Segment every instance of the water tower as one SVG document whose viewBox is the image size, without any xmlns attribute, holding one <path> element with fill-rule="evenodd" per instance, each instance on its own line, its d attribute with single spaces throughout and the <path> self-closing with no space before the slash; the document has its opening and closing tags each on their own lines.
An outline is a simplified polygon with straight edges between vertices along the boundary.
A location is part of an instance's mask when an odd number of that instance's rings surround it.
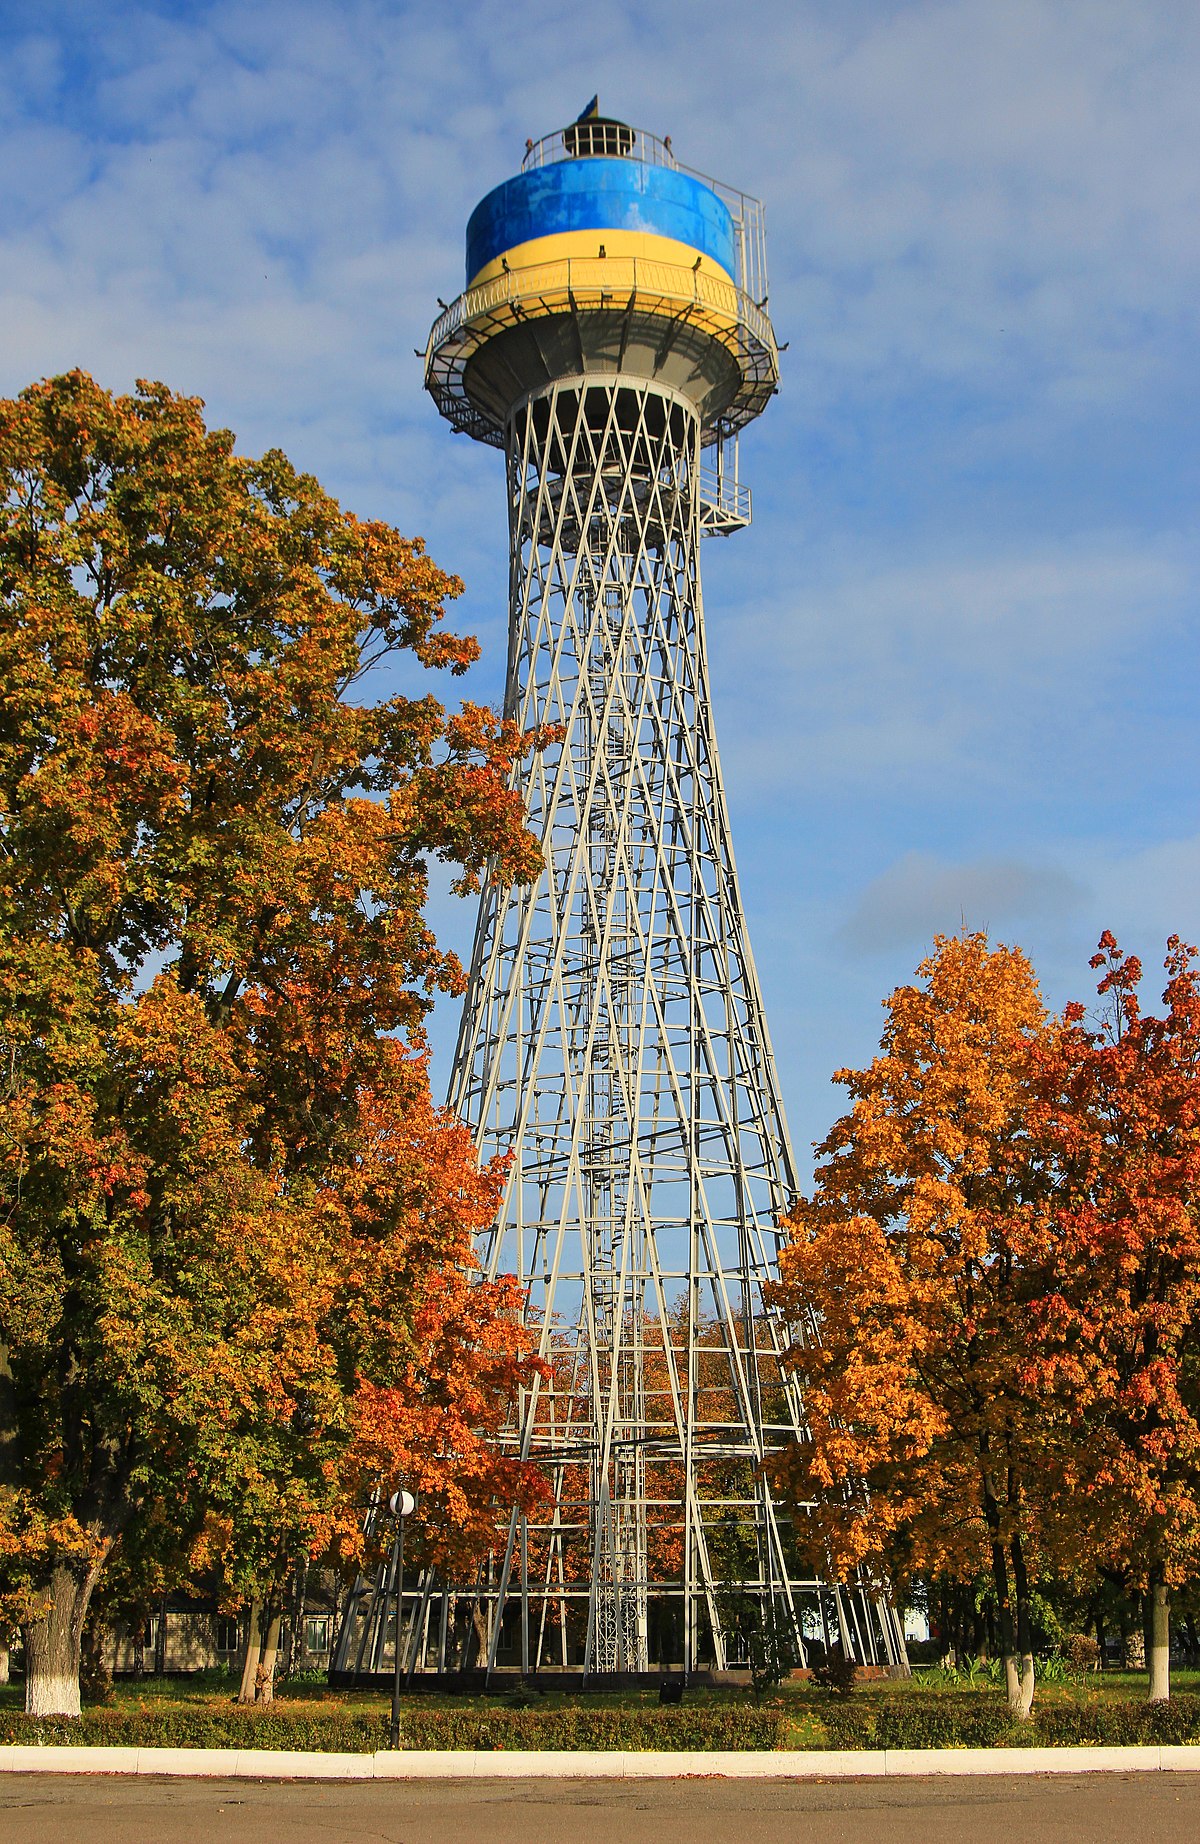
<svg viewBox="0 0 1200 1844">
<path fill-rule="evenodd" d="M 737 471 L 738 433 L 765 409 L 778 385 L 778 352 L 767 308 L 763 211 L 755 200 L 684 168 L 664 141 L 599 115 L 595 102 L 574 124 L 528 146 L 521 172 L 490 191 L 468 220 L 465 289 L 431 329 L 425 384 L 453 427 L 504 452 L 510 540 L 507 714 L 524 726 L 561 725 L 562 739 L 518 769 L 530 825 L 544 842 L 544 871 L 532 888 L 484 890 L 450 1096 L 486 1154 L 515 1149 L 505 1201 L 482 1257 L 487 1273 L 516 1272 L 553 1378 L 524 1397 L 505 1439 L 545 1468 L 553 1501 L 536 1525 L 515 1514 L 482 1582 L 456 1590 L 427 1583 L 412 1611 L 409 1667 L 420 1674 L 455 1664 L 603 1675 L 730 1667 L 764 1643 L 839 1645 L 863 1662 L 899 1663 L 904 1649 L 892 1612 L 871 1585 L 834 1591 L 812 1577 L 760 1471 L 763 1458 L 803 1427 L 802 1400 L 778 1361 L 789 1336 L 763 1295 L 775 1269 L 778 1217 L 795 1189 L 792 1155 L 737 881 L 710 702 L 699 568 L 702 538 L 748 525 L 751 501 Z M 471 1599 L 475 1640 L 462 1650 L 462 1596 Z"/>
</svg>

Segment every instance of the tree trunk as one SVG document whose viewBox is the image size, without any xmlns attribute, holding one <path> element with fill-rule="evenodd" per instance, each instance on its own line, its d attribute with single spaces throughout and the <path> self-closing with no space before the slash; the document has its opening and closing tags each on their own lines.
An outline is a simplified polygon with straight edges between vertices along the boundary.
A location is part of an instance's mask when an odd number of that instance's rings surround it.
<svg viewBox="0 0 1200 1844">
<path fill-rule="evenodd" d="M 490 1609 L 486 1611 L 477 1600 L 472 1607 L 471 1619 L 477 1643 L 478 1652 L 475 1662 L 477 1666 L 486 1668 L 490 1649 Z"/>
<path fill-rule="evenodd" d="M 8 1641 L 6 1637 L 0 1637 L 0 1685 L 10 1682 L 10 1657 Z"/>
<path fill-rule="evenodd" d="M 1006 1699 L 1011 1710 L 1017 1711 L 1020 1700 L 1020 1677 L 1016 1653 L 1006 1650 L 1004 1657 L 1005 1687 Z"/>
<path fill-rule="evenodd" d="M 1006 1694 L 1009 1705 L 1015 1714 L 1022 1715 L 1023 1697 L 1019 1662 L 1016 1652 L 1013 1613 L 1010 1595 L 1008 1561 L 1000 1533 L 1000 1509 L 989 1475 L 985 1474 L 983 1482 L 983 1508 L 991 1536 L 990 1548 L 993 1580 L 998 1608 L 998 1626 L 1005 1673 Z"/>
<path fill-rule="evenodd" d="M 249 1609 L 246 1644 L 238 1700 L 239 1704 L 252 1704 L 255 1700 L 258 1669 L 261 1657 L 262 1643 L 261 1623 L 262 1603 L 252 1599 Z"/>
<path fill-rule="evenodd" d="M 262 1600 L 253 1600 L 250 1607 L 246 1648 L 238 1700 L 242 1704 L 273 1701 L 274 1672 L 278 1651 L 282 1616 L 281 1611 Z"/>
<path fill-rule="evenodd" d="M 1149 1677 L 1148 1702 L 1162 1703 L 1170 1700 L 1170 1623 L 1169 1590 L 1165 1582 L 1157 1581 L 1152 1584 L 1148 1599 L 1150 1616 Z"/>
<path fill-rule="evenodd" d="M 81 1712 L 80 1673 L 82 1635 L 92 1591 L 99 1572 L 99 1562 L 69 1566 L 62 1563 L 53 1570 L 49 1586 L 51 1605 L 45 1617 L 24 1627 L 26 1690 L 25 1713 L 34 1716 L 79 1716 Z"/>
<path fill-rule="evenodd" d="M 261 1618 L 266 1627 L 259 1664 L 256 1672 L 255 1691 L 256 1701 L 266 1703 L 273 1702 L 274 1676 L 279 1644 L 282 1616 L 279 1610 L 273 1609 L 269 1611 L 264 1608 Z"/>
<path fill-rule="evenodd" d="M 112 1633 L 102 1616 L 98 1619 L 89 1611 L 82 1634 L 80 1680 L 81 1696 L 91 1703 L 108 1703 L 112 1696 L 112 1671 L 108 1656 Z"/>
<path fill-rule="evenodd" d="M 1020 1661 L 1020 1677 L 1016 1701 L 1010 1696 L 1010 1705 L 1020 1720 L 1027 1721 L 1031 1718 L 1035 1683 L 1035 1672 L 1032 1645 L 1029 1582 L 1020 1536 L 1014 1536 L 1011 1545 L 1014 1584 L 1016 1595 L 1016 1643 Z"/>
<path fill-rule="evenodd" d="M 164 1677 L 166 1670 L 167 1613 L 166 1596 L 161 1600 L 156 1621 L 154 1643 L 154 1674 L 159 1677 Z"/>
<path fill-rule="evenodd" d="M 284 1677 L 291 1678 L 305 1665 L 304 1642 L 304 1628 L 309 1560 L 307 1553 L 302 1553 L 295 1564 L 290 1602 L 288 1637 L 284 1663 Z"/>
</svg>

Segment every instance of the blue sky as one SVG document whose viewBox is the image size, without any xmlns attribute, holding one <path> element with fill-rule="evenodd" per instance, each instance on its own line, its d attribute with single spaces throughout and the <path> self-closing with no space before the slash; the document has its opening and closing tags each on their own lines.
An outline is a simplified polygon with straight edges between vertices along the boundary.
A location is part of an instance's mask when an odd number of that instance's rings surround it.
<svg viewBox="0 0 1200 1844">
<path fill-rule="evenodd" d="M 606 109 L 672 140 L 679 157 L 766 200 L 773 319 L 788 348 L 781 394 L 742 446 L 756 524 L 704 555 L 715 706 L 741 875 L 794 1137 L 802 1157 L 840 1107 L 829 1072 L 872 1055 L 886 993 L 909 974 L 935 931 L 975 925 L 1027 948 L 1053 1004 L 1090 992 L 1087 958 L 1106 925 L 1153 965 L 1169 932 L 1200 937 L 1197 323 L 1200 312 L 1200 11 L 1172 0 L 744 0 L 595 0 L 585 8 L 463 0 L 451 8 L 360 0 L 171 5 L 0 3 L 0 390 L 80 363 L 113 389 L 146 375 L 201 396 L 248 453 L 278 444 L 355 509 L 425 535 L 435 557 L 467 580 L 457 619 L 486 646 L 469 694 L 495 700 L 502 685 L 506 543 L 500 457 L 449 434 L 422 391 L 418 360 L 437 302 L 460 288 L 464 222 L 481 193 L 518 168 L 525 140 L 567 122 L 597 89 Z M 471 909 L 439 894 L 434 907 L 443 938 L 466 951 Z M 453 1017 L 435 1025 L 438 1081 L 445 1079 Z"/>
</svg>

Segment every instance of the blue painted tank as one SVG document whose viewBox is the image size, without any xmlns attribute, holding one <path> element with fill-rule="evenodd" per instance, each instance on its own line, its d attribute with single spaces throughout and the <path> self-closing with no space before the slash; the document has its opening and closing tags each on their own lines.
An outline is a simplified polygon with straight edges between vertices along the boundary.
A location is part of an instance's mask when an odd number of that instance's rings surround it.
<svg viewBox="0 0 1200 1844">
<path fill-rule="evenodd" d="M 470 215 L 466 239 L 466 277 L 468 286 L 486 265 L 519 245 L 576 231 L 622 230 L 670 239 L 713 261 L 730 276 L 736 275 L 735 236 L 731 214 L 722 200 L 703 182 L 683 172 L 629 158 L 592 158 L 561 161 L 520 173 L 489 192 Z"/>
</svg>

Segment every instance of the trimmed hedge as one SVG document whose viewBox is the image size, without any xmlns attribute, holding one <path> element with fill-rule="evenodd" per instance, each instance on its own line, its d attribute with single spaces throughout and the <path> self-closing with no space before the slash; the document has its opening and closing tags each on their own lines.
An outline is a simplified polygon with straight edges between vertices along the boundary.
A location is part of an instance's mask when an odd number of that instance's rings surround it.
<svg viewBox="0 0 1200 1844">
<path fill-rule="evenodd" d="M 402 1737 L 407 1748 L 532 1749 L 663 1751 L 772 1750 L 784 1745 L 785 1718 L 781 1710 L 736 1704 L 716 1706 L 686 1705 L 679 1707 L 594 1707 L 567 1705 L 545 1708 L 414 1708 L 405 1713 Z"/>
<path fill-rule="evenodd" d="M 1048 1704 L 1035 1712 L 1038 1735 L 1045 1745 L 1093 1743 L 1112 1746 L 1142 1744 L 1179 1744 L 1200 1742 L 1200 1695 L 1181 1693 L 1165 1704 L 1134 1703 L 1111 1699 L 1098 1699 L 1075 1705 Z"/>
<path fill-rule="evenodd" d="M 1016 1746 L 1121 1745 L 1200 1742 L 1200 1696 L 1182 1694 L 1164 1705 L 1100 1698 L 1077 1702 L 1037 1702 L 1030 1723 L 1016 1721 L 1000 1695 L 923 1692 L 870 1698 L 857 1697 L 821 1708 L 820 1716 L 831 1746 L 842 1748 L 940 1748 Z"/>
<path fill-rule="evenodd" d="M 402 1713 L 402 1746 L 411 1749 L 530 1749 L 663 1751 L 772 1750 L 784 1745 L 785 1717 L 781 1710 L 742 1705 L 627 1708 L 564 1705 L 541 1708 L 409 1706 Z M 14 1712 L 0 1713 L 0 1742 L 73 1743 L 83 1745 L 249 1748 L 368 1752 L 388 1746 L 388 1714 L 297 1706 L 264 1710 L 179 1703 L 174 1705 L 89 1709 L 77 1720 L 31 1719 Z"/>
<path fill-rule="evenodd" d="M 80 1718 L 30 1718 L 19 1712 L 0 1712 L 0 1743 L 157 1747 L 295 1750 L 327 1752 L 369 1753 L 388 1745 L 388 1715 L 336 1706 L 323 1709 L 293 1705 L 259 1711 L 230 1704 L 179 1701 L 133 1706 L 86 1708 Z"/>
<path fill-rule="evenodd" d="M 837 1698 L 825 1696 L 790 1705 L 737 1703 L 631 1707 L 549 1703 L 526 1706 L 409 1704 L 402 1715 L 402 1745 L 408 1749 L 662 1751 L 772 1750 L 796 1746 L 858 1749 L 1151 1744 L 1200 1742 L 1200 1695 L 1181 1694 L 1164 1706 L 1107 1698 L 1037 1703 L 1031 1723 L 1016 1723 L 999 1694 L 909 1691 Z M 239 1748 L 365 1753 L 388 1746 L 387 1711 L 289 1701 L 260 1711 L 229 1703 L 183 1701 L 87 1709 L 79 1720 L 31 1719 L 15 1711 L 0 1711 L 0 1743 Z"/>
<path fill-rule="evenodd" d="M 929 1692 L 898 1696 L 848 1699 L 820 1711 L 831 1746 L 842 1748 L 904 1748 L 995 1747 L 1006 1741 L 1014 1724 L 1004 1700 L 958 1694 L 941 1697 Z"/>
</svg>

